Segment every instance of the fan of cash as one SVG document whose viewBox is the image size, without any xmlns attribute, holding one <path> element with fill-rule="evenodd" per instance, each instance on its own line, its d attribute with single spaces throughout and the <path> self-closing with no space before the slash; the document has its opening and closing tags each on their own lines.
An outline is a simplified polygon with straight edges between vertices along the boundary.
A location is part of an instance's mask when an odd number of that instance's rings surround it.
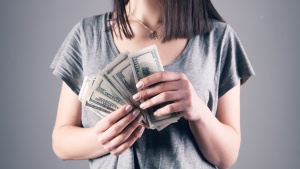
<svg viewBox="0 0 300 169">
<path fill-rule="evenodd" d="M 119 55 L 99 73 L 93 77 L 85 77 L 82 87 L 79 94 L 79 100 L 86 106 L 102 118 L 126 104 L 130 104 L 134 107 L 139 107 L 140 103 L 134 100 L 132 96 L 137 93 L 136 83 L 141 79 L 154 73 L 163 71 L 163 69 L 157 49 L 155 45 L 153 45 L 133 53 L 123 53 Z M 143 117 L 143 125 L 147 128 L 161 130 L 169 125 L 178 121 L 181 117 L 180 113 L 175 112 L 171 114 L 161 117 L 156 117 L 152 114 L 159 108 L 167 104 L 163 104 L 140 111 Z"/>
</svg>

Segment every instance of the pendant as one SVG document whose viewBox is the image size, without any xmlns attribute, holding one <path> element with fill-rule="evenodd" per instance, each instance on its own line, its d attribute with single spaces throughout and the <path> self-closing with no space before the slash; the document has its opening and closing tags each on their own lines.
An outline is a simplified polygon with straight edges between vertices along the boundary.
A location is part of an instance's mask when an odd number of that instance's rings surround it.
<svg viewBox="0 0 300 169">
<path fill-rule="evenodd" d="M 158 39 L 158 35 L 156 31 L 154 31 L 150 34 L 149 35 L 148 37 L 153 40 L 154 40 Z"/>
</svg>

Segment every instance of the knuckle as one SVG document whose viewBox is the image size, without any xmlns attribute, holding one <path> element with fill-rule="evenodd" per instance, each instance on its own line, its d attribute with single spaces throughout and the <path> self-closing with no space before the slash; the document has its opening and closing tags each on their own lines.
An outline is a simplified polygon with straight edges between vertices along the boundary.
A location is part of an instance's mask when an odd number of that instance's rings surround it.
<svg viewBox="0 0 300 169">
<path fill-rule="evenodd" d="M 112 126 L 114 123 L 113 119 L 109 116 L 107 116 L 106 121 L 106 123 L 110 126 Z"/>
<path fill-rule="evenodd" d="M 182 79 L 186 80 L 187 78 L 185 74 L 180 72 L 178 72 L 179 77 Z"/>
<path fill-rule="evenodd" d="M 165 100 L 169 100 L 170 96 L 168 93 L 162 93 L 162 99 Z"/>
<path fill-rule="evenodd" d="M 192 102 L 190 101 L 186 101 L 186 105 L 185 103 L 186 107 L 191 107 L 192 106 Z"/>
<path fill-rule="evenodd" d="M 134 115 L 133 114 L 133 113 L 131 113 L 129 118 L 128 118 L 126 122 L 127 122 L 127 126 L 128 125 L 137 117 Z"/>
<path fill-rule="evenodd" d="M 167 111 L 169 112 L 173 112 L 174 111 L 174 107 L 170 105 L 167 106 Z"/>
<path fill-rule="evenodd" d="M 103 139 L 101 137 L 97 137 L 99 138 L 97 139 L 100 144 L 103 145 L 105 143 Z"/>
<path fill-rule="evenodd" d="M 127 139 L 127 135 L 123 134 L 122 133 L 119 137 L 119 138 L 121 141 L 122 142 L 126 140 Z"/>
<path fill-rule="evenodd" d="M 191 81 L 187 81 L 187 86 L 190 91 L 193 90 L 193 87 L 191 83 L 189 82 Z"/>
<path fill-rule="evenodd" d="M 157 86 L 158 88 L 158 90 L 163 91 L 165 89 L 166 85 L 166 83 L 161 83 Z"/>
<path fill-rule="evenodd" d="M 119 151 L 115 153 L 115 156 L 118 156 L 122 154 L 123 152 L 124 151 Z"/>
<path fill-rule="evenodd" d="M 167 107 L 166 106 L 164 107 L 159 109 L 155 112 L 160 116 L 166 115 L 165 114 L 166 111 L 167 113 Z"/>
<path fill-rule="evenodd" d="M 94 133 L 97 135 L 101 133 L 102 133 L 102 132 L 99 127 L 99 125 L 96 125 L 94 128 Z"/>
<path fill-rule="evenodd" d="M 161 109 L 156 110 L 156 114 L 161 115 L 163 111 L 162 110 L 166 108 L 164 106 L 163 108 L 159 108 Z"/>
<path fill-rule="evenodd" d="M 133 113 L 131 113 L 127 115 L 124 119 L 126 125 L 130 123 L 133 119 L 134 117 Z"/>
<path fill-rule="evenodd" d="M 110 152 L 111 151 L 114 149 L 110 146 L 105 146 L 106 148 L 105 149 Z"/>
<path fill-rule="evenodd" d="M 118 131 L 121 132 L 124 128 L 125 127 L 129 125 L 135 117 L 133 114 L 134 113 L 130 113 L 127 115 L 122 119 L 121 118 L 122 122 L 122 123 L 119 124 L 121 125 L 118 125 Z"/>
<path fill-rule="evenodd" d="M 146 106 L 151 107 L 152 103 L 153 105 L 153 100 L 152 99 L 148 99 L 148 100 L 144 102 Z"/>
<path fill-rule="evenodd" d="M 167 101 L 168 101 L 172 100 L 174 96 L 175 97 L 176 97 L 176 93 L 172 92 L 170 92 L 166 93 L 167 97 L 166 95 L 167 99 L 166 97 Z"/>
<path fill-rule="evenodd" d="M 161 79 L 163 79 L 165 76 L 165 72 L 159 72 L 158 74 L 158 78 Z"/>
<path fill-rule="evenodd" d="M 124 151 L 125 150 L 128 149 L 130 147 L 130 143 L 129 142 L 125 142 L 122 147 Z"/>
<path fill-rule="evenodd" d="M 149 77 L 143 77 L 145 78 L 141 79 L 141 82 L 145 85 L 143 86 L 148 86 L 148 85 L 150 82 Z"/>
<path fill-rule="evenodd" d="M 103 137 L 99 136 L 98 138 L 98 142 L 102 145 L 106 145 L 104 144 L 108 141 Z"/>
<path fill-rule="evenodd" d="M 149 93 L 148 89 L 145 89 L 141 91 L 140 92 L 142 98 L 146 97 Z"/>
<path fill-rule="evenodd" d="M 119 133 L 121 130 L 121 126 L 119 125 L 114 125 L 111 129 L 113 133 Z"/>
<path fill-rule="evenodd" d="M 116 151 L 110 151 L 111 154 L 115 156 L 119 156 L 121 153 L 122 152 Z"/>
<path fill-rule="evenodd" d="M 110 146 L 106 145 L 106 146 L 103 147 L 108 151 L 110 152 L 114 149 Z"/>
<path fill-rule="evenodd" d="M 122 135 L 119 135 L 119 139 L 118 140 L 122 142 L 126 140 L 126 136 L 124 134 L 120 134 Z"/>
<path fill-rule="evenodd" d="M 123 110 L 122 107 L 117 110 L 119 112 L 117 113 L 119 117 L 122 116 L 126 115 L 127 113 L 124 108 Z"/>
<path fill-rule="evenodd" d="M 114 127 L 110 129 L 109 134 L 109 138 L 111 139 L 118 136 L 121 132 L 123 130 L 119 127 Z"/>
<path fill-rule="evenodd" d="M 186 98 L 190 99 L 192 96 L 190 92 L 186 92 L 185 95 Z"/>
<path fill-rule="evenodd" d="M 186 90 L 187 89 L 190 88 L 190 84 L 188 80 L 184 80 L 183 79 L 182 84 Z"/>
</svg>

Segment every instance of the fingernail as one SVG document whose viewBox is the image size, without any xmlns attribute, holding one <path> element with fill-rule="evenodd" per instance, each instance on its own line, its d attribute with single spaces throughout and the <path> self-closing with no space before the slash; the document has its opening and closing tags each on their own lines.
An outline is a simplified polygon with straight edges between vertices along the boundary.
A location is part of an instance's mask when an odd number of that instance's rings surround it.
<svg viewBox="0 0 300 169">
<path fill-rule="evenodd" d="M 141 112 L 137 109 L 133 111 L 133 115 L 136 116 Z"/>
<path fill-rule="evenodd" d="M 143 119 L 143 116 L 140 116 L 138 120 L 139 123 L 141 123 Z"/>
<path fill-rule="evenodd" d="M 140 96 L 140 93 L 135 93 L 137 94 L 133 95 L 133 99 L 136 100 L 139 98 L 140 98 L 141 94 Z"/>
<path fill-rule="evenodd" d="M 152 114 L 156 117 L 159 115 L 157 111 Z"/>
<path fill-rule="evenodd" d="M 125 109 L 127 113 L 131 111 L 133 107 L 131 105 L 127 105 Z"/>
<path fill-rule="evenodd" d="M 141 81 L 136 84 L 136 88 L 138 88 L 138 89 L 143 87 L 143 85 L 144 85 L 142 81 Z"/>
<path fill-rule="evenodd" d="M 140 133 L 143 129 L 143 126 L 140 126 L 139 132 L 140 130 Z"/>
<path fill-rule="evenodd" d="M 145 102 L 141 104 L 140 103 L 140 108 L 143 109 L 146 107 L 146 103 Z"/>
</svg>

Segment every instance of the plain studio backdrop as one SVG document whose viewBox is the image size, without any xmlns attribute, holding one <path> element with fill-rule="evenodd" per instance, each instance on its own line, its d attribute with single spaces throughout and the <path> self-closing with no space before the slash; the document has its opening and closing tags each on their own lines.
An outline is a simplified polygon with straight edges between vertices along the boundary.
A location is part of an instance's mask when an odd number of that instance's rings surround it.
<svg viewBox="0 0 300 169">
<path fill-rule="evenodd" d="M 68 168 L 77 169 L 89 168 L 87 161 L 61 161 L 54 155 L 51 145 L 51 134 L 55 119 L 58 100 L 61 84 L 61 80 L 53 76 L 49 67 L 52 60 L 67 34 L 77 22 L 86 17 L 106 12 L 111 10 L 111 0 L 53 0 L 49 1 L 33 0 L 1 0 L 0 5 L 0 73 L 1 81 L 0 85 L 1 95 L 0 110 L 1 114 L 0 131 L 0 163 L 2 169 L 64 169 Z M 300 0 L 254 0 L 250 1 L 242 0 L 213 0 L 214 4 L 224 18 L 234 29 L 240 38 L 254 68 L 257 75 L 253 77 L 242 87 L 241 102 L 241 115 L 242 143 L 239 157 L 237 163 L 231 168 L 238 169 L 281 169 L 300 168 L 300 135 L 299 128 L 300 116 L 299 112 L 300 98 L 299 80 L 300 28 Z"/>
</svg>

